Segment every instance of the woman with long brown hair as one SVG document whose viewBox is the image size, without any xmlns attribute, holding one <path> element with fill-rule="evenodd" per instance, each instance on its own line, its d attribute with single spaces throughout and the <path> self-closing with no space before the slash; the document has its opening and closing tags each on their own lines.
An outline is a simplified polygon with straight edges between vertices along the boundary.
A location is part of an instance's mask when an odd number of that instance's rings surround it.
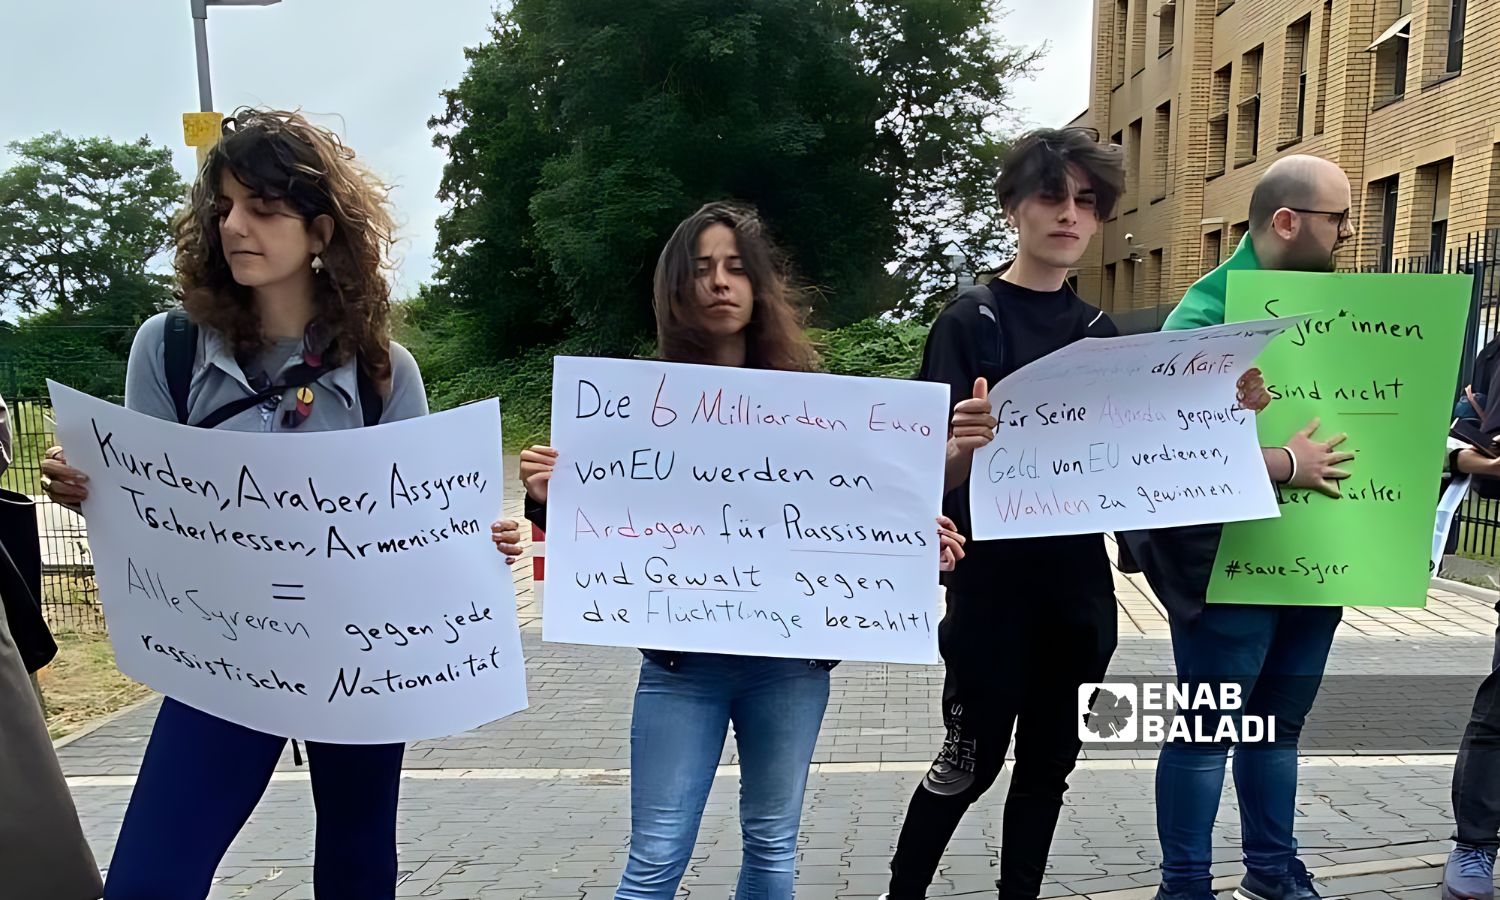
<svg viewBox="0 0 1500 900">
<path fill-rule="evenodd" d="M 411 354 L 390 338 L 387 268 L 393 228 L 384 187 L 334 134 L 291 112 L 243 109 L 225 121 L 223 137 L 209 153 L 176 228 L 176 266 L 182 309 L 156 315 L 141 326 L 133 342 L 126 377 L 125 405 L 132 410 L 185 424 L 248 432 L 302 433 L 351 428 L 423 416 L 428 410 L 421 374 Z M 166 697 L 159 711 L 109 869 L 105 893 L 112 900 L 196 900 L 207 896 L 217 864 L 263 795 L 287 739 L 234 724 Z M 342 745 L 307 743 L 317 820 L 314 883 L 318 898 L 393 898 L 396 878 L 395 820 L 404 744 Z M 86 478 L 53 446 L 43 464 L 44 487 L 55 501 L 75 507 L 87 496 Z M 516 522 L 496 522 L 491 534 L 510 562 L 519 552 Z"/>
<path fill-rule="evenodd" d="M 735 897 L 750 900 L 792 897 L 802 800 L 814 747 L 828 698 L 831 662 L 645 649 L 634 706 L 631 734 L 631 836 L 628 860 L 616 900 L 672 898 L 687 866 L 729 725 L 733 725 L 740 758 L 743 862 Z M 802 329 L 785 272 L 756 214 L 739 206 L 711 202 L 683 221 L 671 235 L 657 262 L 653 294 L 660 357 L 667 361 L 794 371 L 815 371 L 818 358 Z M 547 489 L 558 455 L 552 447 L 532 447 L 521 455 L 521 476 L 527 491 L 527 516 L 544 527 Z M 960 541 L 945 519 L 940 530 L 945 569 L 962 556 Z"/>
</svg>

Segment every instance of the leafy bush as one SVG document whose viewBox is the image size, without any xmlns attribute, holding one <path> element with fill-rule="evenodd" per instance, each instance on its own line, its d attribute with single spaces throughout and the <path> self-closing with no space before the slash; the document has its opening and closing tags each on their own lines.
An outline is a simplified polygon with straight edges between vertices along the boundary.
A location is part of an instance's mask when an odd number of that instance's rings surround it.
<svg viewBox="0 0 1500 900">
<path fill-rule="evenodd" d="M 920 365 L 923 347 L 929 326 L 915 321 L 893 321 L 877 318 L 869 318 L 838 329 L 810 331 L 810 335 L 818 347 L 826 371 L 837 374 L 907 379 L 914 376 Z"/>
</svg>

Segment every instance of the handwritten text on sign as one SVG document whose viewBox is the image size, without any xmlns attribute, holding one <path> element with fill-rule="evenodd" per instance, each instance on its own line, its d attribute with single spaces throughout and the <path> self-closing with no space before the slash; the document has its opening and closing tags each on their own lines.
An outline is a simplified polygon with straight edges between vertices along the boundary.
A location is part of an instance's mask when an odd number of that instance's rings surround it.
<svg viewBox="0 0 1500 900">
<path fill-rule="evenodd" d="M 974 537 L 979 540 L 1103 532 L 1275 517 L 1277 508 L 1256 437 L 1254 414 L 1237 406 L 1236 382 L 1258 354 L 1277 335 L 1296 324 L 1295 319 L 1079 341 L 1022 368 L 990 389 L 990 397 L 998 425 L 995 441 L 974 454 L 970 485 Z"/>
<path fill-rule="evenodd" d="M 1311 605 L 1423 606 L 1429 586 L 1434 503 L 1439 494 L 1445 446 L 1473 284 L 1471 276 L 1423 274 L 1338 274 L 1244 271 L 1230 273 L 1226 311 L 1229 318 L 1303 315 L 1297 330 L 1268 349 L 1261 361 L 1274 400 L 1257 423 L 1267 443 L 1280 443 L 1316 416 L 1321 422 L 1316 441 L 1341 433 L 1349 437 L 1338 449 L 1354 454 L 1337 500 L 1306 489 L 1283 487 L 1277 492 L 1282 514 L 1275 520 L 1235 523 L 1224 529 L 1207 595 L 1209 602 Z"/>
<path fill-rule="evenodd" d="M 119 667 L 125 674 L 189 705 L 262 732 L 320 741 L 348 743 L 398 742 L 451 734 L 511 714 L 527 704 L 511 577 L 489 538 L 488 526 L 502 505 L 499 409 L 494 401 L 376 428 L 312 434 L 255 434 L 188 428 L 130 411 L 51 383 L 59 438 L 70 464 L 88 473 L 90 494 L 84 506 L 102 599 Z"/>
<path fill-rule="evenodd" d="M 552 433 L 560 457 L 548 491 L 549 574 L 543 638 L 554 641 L 765 656 L 905 662 L 937 662 L 938 544 L 936 536 L 946 435 L 946 388 L 933 384 L 667 363 L 558 357 L 555 362 Z"/>
</svg>

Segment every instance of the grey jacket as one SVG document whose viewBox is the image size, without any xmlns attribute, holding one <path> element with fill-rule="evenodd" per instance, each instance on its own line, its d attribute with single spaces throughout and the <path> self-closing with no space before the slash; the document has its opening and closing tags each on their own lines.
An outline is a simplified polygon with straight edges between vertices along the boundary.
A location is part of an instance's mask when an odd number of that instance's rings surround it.
<svg viewBox="0 0 1500 900">
<path fill-rule="evenodd" d="M 361 427 L 363 423 L 358 394 L 356 361 L 352 359 L 336 369 L 328 371 L 313 383 L 314 400 L 309 418 L 295 429 L 283 429 L 281 412 L 296 402 L 290 390 L 276 413 L 266 417 L 258 407 L 246 410 L 218 425 L 220 429 L 257 432 L 274 431 L 312 432 Z M 138 330 L 131 349 L 126 379 L 125 406 L 131 410 L 175 422 L 176 414 L 165 375 L 164 340 L 166 313 L 149 318 Z M 189 422 L 197 421 L 227 403 L 255 393 L 229 347 L 218 332 L 204 326 L 198 330 L 199 343 L 189 395 Z M 392 340 L 390 347 L 393 380 L 379 420 L 383 423 L 423 416 L 429 412 L 425 389 L 418 366 L 409 351 Z"/>
<path fill-rule="evenodd" d="M 97 866 L 83 832 L 65 778 L 51 744 L 42 710 L 6 621 L 4 604 L 0 604 L 0 896 L 57 900 L 98 900 L 103 890 Z"/>
</svg>

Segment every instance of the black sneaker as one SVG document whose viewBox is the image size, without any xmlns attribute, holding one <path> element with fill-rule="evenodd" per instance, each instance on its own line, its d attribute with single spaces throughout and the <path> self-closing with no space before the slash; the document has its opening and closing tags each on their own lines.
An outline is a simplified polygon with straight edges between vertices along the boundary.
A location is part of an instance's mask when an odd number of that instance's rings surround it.
<svg viewBox="0 0 1500 900">
<path fill-rule="evenodd" d="M 1212 890 L 1206 889 L 1200 893 L 1188 891 L 1176 892 L 1159 887 L 1154 900 L 1214 900 L 1215 896 Z"/>
<path fill-rule="evenodd" d="M 1301 861 L 1294 858 L 1289 865 L 1287 871 L 1278 878 L 1271 879 L 1248 870 L 1234 894 L 1235 900 L 1320 900 L 1320 896 L 1314 888 L 1311 875 Z"/>
</svg>

